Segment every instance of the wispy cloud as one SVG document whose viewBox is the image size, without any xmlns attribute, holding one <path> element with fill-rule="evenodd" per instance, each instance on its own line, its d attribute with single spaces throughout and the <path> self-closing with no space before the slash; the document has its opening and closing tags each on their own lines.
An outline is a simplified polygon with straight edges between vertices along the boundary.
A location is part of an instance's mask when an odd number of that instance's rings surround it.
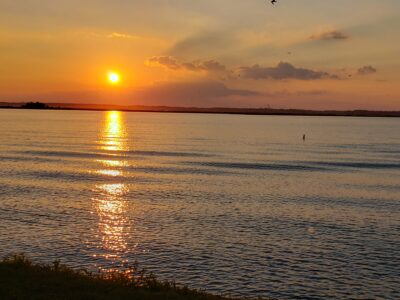
<svg viewBox="0 0 400 300">
<path fill-rule="evenodd" d="M 146 65 L 150 67 L 164 67 L 168 69 L 177 70 L 181 69 L 182 65 L 175 57 L 171 56 L 153 56 L 146 61 Z"/>
<path fill-rule="evenodd" d="M 146 65 L 151 66 L 155 66 L 164 67 L 168 69 L 175 70 L 187 70 L 197 72 L 203 71 L 210 72 L 229 72 L 225 65 L 224 65 L 219 62 L 214 60 L 198 61 L 185 62 L 181 62 L 176 58 L 172 56 L 154 56 L 147 60 Z"/>
<path fill-rule="evenodd" d="M 266 79 L 283 80 L 288 79 L 307 80 L 330 79 L 338 79 L 338 75 L 333 75 L 326 72 L 311 70 L 312 69 L 300 68 L 296 67 L 289 63 L 285 62 L 280 62 L 277 66 L 273 67 L 263 67 L 257 64 L 250 67 L 241 67 L 241 73 L 244 78 L 259 80 L 260 79 Z"/>
<path fill-rule="evenodd" d="M 238 38 L 234 32 L 228 31 L 211 31 L 209 32 L 204 32 L 192 35 L 189 36 L 177 42 L 168 50 L 168 54 L 175 56 L 182 57 L 200 57 L 206 53 L 209 55 L 215 55 L 220 54 L 226 52 L 226 49 L 235 47 L 240 42 Z"/>
<path fill-rule="evenodd" d="M 205 71 L 222 72 L 226 72 L 227 70 L 226 66 L 217 61 L 213 60 L 207 60 L 209 61 L 204 61 L 187 63 L 183 63 L 182 66 L 189 70 L 196 71 Z"/>
<path fill-rule="evenodd" d="M 337 30 L 331 30 L 329 31 L 325 31 L 311 36 L 310 39 L 315 40 L 329 41 L 330 40 L 345 40 L 349 39 L 349 35 Z"/>
<path fill-rule="evenodd" d="M 140 37 L 124 33 L 114 32 L 106 36 L 109 38 L 128 39 L 137 39 Z"/>
<path fill-rule="evenodd" d="M 358 69 L 357 74 L 360 75 L 367 75 L 377 73 L 377 69 L 370 65 L 366 65 L 368 66 L 364 66 Z"/>
</svg>

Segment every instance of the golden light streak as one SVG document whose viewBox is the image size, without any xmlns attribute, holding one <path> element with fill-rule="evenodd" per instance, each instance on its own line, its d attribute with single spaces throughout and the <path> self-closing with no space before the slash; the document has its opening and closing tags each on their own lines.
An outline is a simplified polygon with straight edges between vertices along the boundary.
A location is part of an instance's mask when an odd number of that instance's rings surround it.
<svg viewBox="0 0 400 300">
<path fill-rule="evenodd" d="M 112 152 L 114 155 L 107 159 L 95 160 L 100 164 L 101 168 L 93 172 L 108 177 L 113 182 L 96 185 L 94 189 L 95 197 L 92 198 L 94 207 L 94 212 L 98 218 L 98 233 L 101 240 L 100 251 L 95 257 L 102 257 L 110 261 L 115 265 L 120 265 L 123 261 L 122 256 L 128 250 L 127 237 L 131 230 L 131 221 L 127 215 L 128 203 L 125 196 L 130 192 L 128 187 L 123 181 L 124 167 L 128 165 L 128 162 L 120 158 L 124 156 L 124 151 L 127 150 L 126 139 L 126 133 L 124 129 L 123 117 L 121 112 L 111 111 L 105 114 L 104 126 L 98 141 L 100 151 Z"/>
<path fill-rule="evenodd" d="M 109 176 L 113 177 L 122 176 L 122 171 L 118 170 L 100 170 L 95 173 L 102 175 Z"/>
</svg>

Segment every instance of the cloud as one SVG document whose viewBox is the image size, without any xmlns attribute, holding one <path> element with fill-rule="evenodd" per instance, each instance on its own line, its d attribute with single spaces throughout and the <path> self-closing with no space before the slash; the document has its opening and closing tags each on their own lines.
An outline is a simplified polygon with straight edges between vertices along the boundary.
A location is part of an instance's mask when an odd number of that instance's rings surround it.
<svg viewBox="0 0 400 300">
<path fill-rule="evenodd" d="M 337 30 L 331 30 L 333 31 L 328 31 L 322 32 L 318 34 L 311 36 L 310 39 L 315 40 L 321 40 L 325 41 L 332 40 L 345 40 L 349 39 L 349 36 L 342 32 Z"/>
<path fill-rule="evenodd" d="M 196 72 L 206 71 L 205 72 L 227 75 L 220 78 L 236 79 L 239 73 L 243 78 L 254 79 L 271 79 L 280 80 L 289 79 L 308 80 L 325 79 L 329 78 L 334 79 L 338 79 L 338 75 L 333 75 L 326 72 L 321 72 L 303 68 L 297 68 L 289 63 L 281 62 L 275 67 L 262 67 L 258 64 L 248 67 L 243 67 L 238 70 L 233 70 L 229 69 L 224 65 L 219 62 L 214 60 L 185 62 L 181 62 L 173 56 L 156 56 L 147 60 L 146 63 L 149 66 L 163 67 L 172 70 L 186 70 Z"/>
<path fill-rule="evenodd" d="M 370 65 L 366 66 L 364 66 L 358 69 L 357 74 L 360 75 L 366 75 L 373 74 L 377 72 L 377 69 Z"/>
<path fill-rule="evenodd" d="M 109 38 L 113 38 L 128 39 L 136 39 L 139 37 L 123 33 L 114 32 L 106 36 Z"/>
<path fill-rule="evenodd" d="M 204 32 L 191 36 L 185 38 L 179 41 L 169 49 L 168 54 L 175 56 L 182 57 L 191 57 L 195 56 L 200 57 L 206 53 L 214 56 L 222 53 L 226 53 L 226 49 L 236 46 L 238 44 L 238 40 L 234 33 L 229 31 L 217 32 Z"/>
<path fill-rule="evenodd" d="M 332 75 L 326 72 L 316 71 L 309 69 L 302 68 L 298 68 L 289 63 L 285 62 L 281 62 L 275 67 L 262 67 L 257 64 L 250 67 L 241 67 L 241 73 L 244 78 L 253 79 L 257 80 L 260 79 L 268 79 L 281 80 L 290 79 L 305 80 L 332 79 L 338 79 L 337 75 Z"/>
<path fill-rule="evenodd" d="M 201 71 L 214 72 L 219 72 L 223 73 L 225 72 L 229 72 L 226 67 L 226 66 L 217 61 L 213 60 L 201 61 L 183 62 L 179 62 L 175 57 L 171 56 L 155 56 L 147 60 L 146 64 L 149 66 L 153 66 L 164 67 L 168 69 L 175 70 L 187 70 L 197 72 Z"/>
<path fill-rule="evenodd" d="M 171 56 L 156 56 L 152 57 L 146 61 L 146 65 L 150 66 L 151 67 L 164 67 L 168 69 L 176 70 L 181 69 L 181 65 L 177 60 L 177 59 Z"/>
<path fill-rule="evenodd" d="M 214 60 L 207 60 L 209 61 L 204 61 L 188 63 L 183 63 L 182 66 L 187 69 L 189 70 L 196 71 L 200 71 L 219 72 L 226 72 L 227 70 L 226 66 Z"/>
</svg>

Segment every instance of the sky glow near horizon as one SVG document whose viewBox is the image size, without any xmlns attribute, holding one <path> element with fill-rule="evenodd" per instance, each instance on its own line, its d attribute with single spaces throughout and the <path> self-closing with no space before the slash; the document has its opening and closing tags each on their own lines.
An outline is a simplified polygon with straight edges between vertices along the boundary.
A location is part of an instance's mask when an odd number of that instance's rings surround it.
<svg viewBox="0 0 400 300">
<path fill-rule="evenodd" d="M 200 1 L 178 0 L 119 0 L 115 1 L 97 0 L 80 1 L 74 0 L 0 0 L 0 101 L 14 101 L 37 100 L 47 102 L 103 103 L 123 105 L 140 105 L 256 107 L 323 109 L 367 109 L 400 110 L 400 0 L 343 0 L 331 1 L 309 0 L 280 0 L 274 7 L 266 0 L 206 0 Z M 117 85 L 109 85 L 108 70 L 116 70 L 124 79 Z"/>
</svg>

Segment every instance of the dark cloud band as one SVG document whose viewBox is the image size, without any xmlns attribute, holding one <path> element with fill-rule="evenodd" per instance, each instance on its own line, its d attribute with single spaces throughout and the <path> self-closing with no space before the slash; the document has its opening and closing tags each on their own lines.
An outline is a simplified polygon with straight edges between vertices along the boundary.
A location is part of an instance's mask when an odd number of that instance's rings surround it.
<svg viewBox="0 0 400 300">
<path fill-rule="evenodd" d="M 298 68 L 289 63 L 285 62 L 281 62 L 275 67 L 263 67 L 259 65 L 255 65 L 250 67 L 241 67 L 241 73 L 244 78 L 259 80 L 260 79 L 266 79 L 283 80 L 288 79 L 307 80 L 330 79 L 338 79 L 337 75 L 333 75 L 326 72 L 316 71 L 310 69 L 302 68 Z"/>
</svg>

